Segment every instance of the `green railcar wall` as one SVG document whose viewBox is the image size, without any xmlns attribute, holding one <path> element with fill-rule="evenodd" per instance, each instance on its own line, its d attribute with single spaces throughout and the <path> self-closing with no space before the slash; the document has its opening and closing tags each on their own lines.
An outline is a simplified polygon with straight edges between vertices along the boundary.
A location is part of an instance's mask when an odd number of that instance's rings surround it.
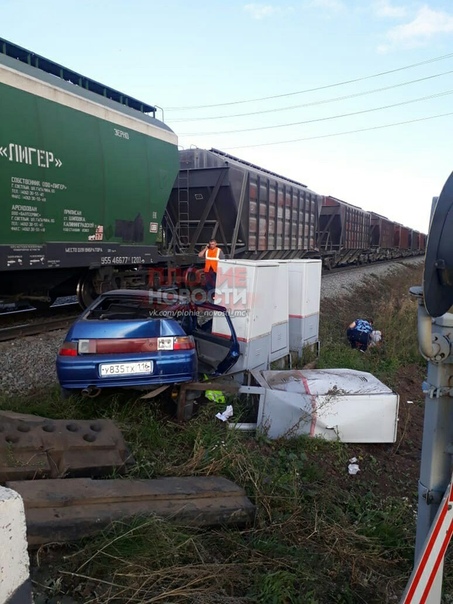
<svg viewBox="0 0 453 604">
<path fill-rule="evenodd" d="M 0 83 L 0 244 L 40 244 L 48 242 L 85 242 L 94 240 L 113 243 L 154 244 L 171 189 L 178 172 L 179 164 L 177 145 L 148 135 L 10 86 Z"/>
</svg>

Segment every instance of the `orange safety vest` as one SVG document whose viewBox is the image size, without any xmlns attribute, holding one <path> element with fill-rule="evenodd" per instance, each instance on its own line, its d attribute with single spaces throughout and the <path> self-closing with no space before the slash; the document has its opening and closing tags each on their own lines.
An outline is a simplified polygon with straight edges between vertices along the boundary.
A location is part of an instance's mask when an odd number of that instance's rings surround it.
<svg viewBox="0 0 453 604">
<path fill-rule="evenodd" d="M 217 272 L 217 267 L 220 253 L 220 249 L 221 248 L 217 247 L 213 249 L 207 249 L 205 257 L 205 264 L 204 271 L 208 273 L 211 268 L 215 272 Z"/>
</svg>

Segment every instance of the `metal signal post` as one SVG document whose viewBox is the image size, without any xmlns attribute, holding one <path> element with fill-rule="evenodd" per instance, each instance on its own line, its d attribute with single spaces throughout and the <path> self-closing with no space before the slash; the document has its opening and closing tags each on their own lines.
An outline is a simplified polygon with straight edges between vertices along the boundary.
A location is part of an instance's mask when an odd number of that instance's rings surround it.
<svg viewBox="0 0 453 604">
<path fill-rule="evenodd" d="M 425 408 L 422 453 L 418 494 L 418 511 L 414 569 L 400 604 L 440 604 L 441 600 L 443 564 L 445 552 L 448 546 L 453 528 L 452 464 L 453 422 L 453 359 L 450 355 L 453 338 L 453 314 L 447 313 L 433 321 L 424 308 L 422 288 L 411 288 L 411 294 L 417 296 L 419 302 L 418 315 L 418 329 L 420 350 L 423 356 L 428 359 L 428 371 L 427 380 L 424 384 Z"/>
<path fill-rule="evenodd" d="M 425 259 L 423 287 L 414 287 L 409 291 L 418 300 L 418 338 L 421 355 L 428 361 L 427 379 L 424 385 L 425 407 L 422 452 L 418 493 L 418 511 L 414 569 L 400 604 L 441 604 L 444 557 L 453 532 L 453 487 L 452 466 L 453 444 L 453 314 L 449 313 L 453 305 L 453 243 L 451 237 L 453 230 L 453 172 L 445 183 L 439 198 L 434 200 Z"/>
</svg>

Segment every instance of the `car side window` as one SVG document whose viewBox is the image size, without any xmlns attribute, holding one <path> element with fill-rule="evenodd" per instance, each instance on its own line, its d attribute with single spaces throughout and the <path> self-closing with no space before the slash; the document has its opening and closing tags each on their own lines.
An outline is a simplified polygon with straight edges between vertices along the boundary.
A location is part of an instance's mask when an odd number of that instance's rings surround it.
<svg viewBox="0 0 453 604">
<path fill-rule="evenodd" d="M 142 306 L 139 301 L 120 300 L 105 298 L 100 301 L 88 314 L 85 318 L 95 320 L 114 320 L 123 319 L 146 318 L 148 317 L 148 313 Z"/>
<path fill-rule="evenodd" d="M 211 309 L 201 306 L 197 307 L 196 314 L 196 327 L 204 332 L 208 333 L 212 333 L 213 317 L 213 312 Z"/>
</svg>

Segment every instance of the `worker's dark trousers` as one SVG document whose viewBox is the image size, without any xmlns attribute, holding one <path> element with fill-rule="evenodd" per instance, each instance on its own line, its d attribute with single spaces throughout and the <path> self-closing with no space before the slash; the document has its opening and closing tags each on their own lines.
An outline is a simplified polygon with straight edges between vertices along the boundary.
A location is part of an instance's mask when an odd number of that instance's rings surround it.
<svg viewBox="0 0 453 604">
<path fill-rule="evenodd" d="M 347 338 L 352 348 L 356 348 L 360 350 L 366 351 L 369 343 L 370 334 L 354 329 L 347 329 Z"/>
<path fill-rule="evenodd" d="M 205 274 L 205 287 L 207 294 L 207 301 L 213 303 L 215 294 L 216 281 L 217 273 L 211 269 Z"/>
</svg>

